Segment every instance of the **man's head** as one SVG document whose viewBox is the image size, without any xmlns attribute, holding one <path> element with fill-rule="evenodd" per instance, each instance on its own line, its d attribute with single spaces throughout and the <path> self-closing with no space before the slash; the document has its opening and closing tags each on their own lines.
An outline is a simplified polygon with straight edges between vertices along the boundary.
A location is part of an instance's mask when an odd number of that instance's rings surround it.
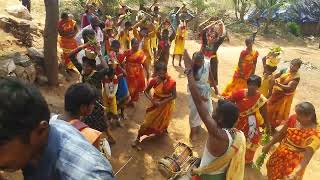
<svg viewBox="0 0 320 180">
<path fill-rule="evenodd" d="M 234 125 L 238 119 L 239 115 L 239 110 L 235 104 L 229 101 L 223 100 L 219 100 L 217 104 L 216 110 L 215 110 L 213 114 L 213 118 L 217 121 L 219 127 L 222 128 L 233 128 L 234 126 Z"/>
<path fill-rule="evenodd" d="M 90 23 L 93 29 L 97 28 L 98 26 L 99 28 L 101 23 L 98 17 L 96 16 L 94 16 L 91 21 Z"/>
<path fill-rule="evenodd" d="M 162 32 L 162 38 L 164 39 L 168 39 L 169 37 L 169 30 L 168 29 L 164 29 Z"/>
<path fill-rule="evenodd" d="M 111 50 L 118 53 L 120 49 L 121 46 L 119 41 L 117 40 L 113 40 L 111 43 Z"/>
<path fill-rule="evenodd" d="M 65 94 L 64 107 L 65 111 L 72 116 L 87 116 L 91 114 L 94 108 L 95 102 L 98 98 L 98 94 L 97 89 L 96 89 L 92 86 L 90 84 L 84 83 L 77 83 L 79 84 L 74 84 L 70 86 L 67 90 Z"/>
<path fill-rule="evenodd" d="M 89 4 L 88 6 L 87 4 L 88 13 L 91 14 L 92 14 L 96 12 L 96 8 L 93 4 Z"/>
<path fill-rule="evenodd" d="M 69 13 L 65 12 L 62 12 L 61 14 L 61 18 L 60 16 L 61 20 L 63 20 L 65 21 L 69 19 Z"/>
<path fill-rule="evenodd" d="M 253 46 L 253 39 L 251 37 L 247 37 L 249 38 L 246 38 L 245 42 L 247 49 L 252 50 Z"/>
<path fill-rule="evenodd" d="M 156 76 L 158 76 L 161 80 L 165 80 L 167 76 L 167 66 L 164 62 L 160 61 L 159 61 L 155 64 L 154 69 Z"/>
<path fill-rule="evenodd" d="M 261 85 L 261 77 L 260 77 L 256 75 L 251 75 L 247 81 L 248 93 L 249 94 L 255 94 L 257 90 L 258 90 Z"/>
<path fill-rule="evenodd" d="M 206 35 L 207 40 L 209 44 L 216 42 L 218 40 L 218 36 L 219 36 L 218 32 L 216 31 L 212 28 L 211 28 L 207 30 Z"/>
<path fill-rule="evenodd" d="M 0 170 L 14 171 L 25 167 L 31 160 L 35 160 L 39 157 L 48 139 L 49 126 L 50 112 L 47 104 L 44 98 L 36 87 L 32 86 L 14 78 L 2 77 L 0 80 L 0 135 Z"/>
<path fill-rule="evenodd" d="M 133 51 L 137 51 L 139 48 L 139 41 L 135 38 L 134 37 L 131 41 L 131 46 Z"/>
<path fill-rule="evenodd" d="M 196 75 L 199 70 L 200 69 L 203 67 L 204 63 L 204 56 L 202 52 L 195 52 L 193 55 L 192 59 L 193 63 L 193 67 L 192 67 L 194 75 L 195 73 Z"/>
<path fill-rule="evenodd" d="M 290 68 L 290 72 L 294 73 L 298 72 L 302 64 L 302 63 L 301 59 L 294 59 L 291 61 Z"/>
<path fill-rule="evenodd" d="M 88 43 L 90 41 L 95 39 L 95 34 L 94 30 L 90 29 L 84 29 L 82 35 L 82 37 L 84 41 L 84 43 Z"/>
<path fill-rule="evenodd" d="M 125 30 L 127 30 L 131 29 L 132 25 L 133 24 L 129 21 L 126 21 L 124 25 L 125 26 Z"/>
</svg>

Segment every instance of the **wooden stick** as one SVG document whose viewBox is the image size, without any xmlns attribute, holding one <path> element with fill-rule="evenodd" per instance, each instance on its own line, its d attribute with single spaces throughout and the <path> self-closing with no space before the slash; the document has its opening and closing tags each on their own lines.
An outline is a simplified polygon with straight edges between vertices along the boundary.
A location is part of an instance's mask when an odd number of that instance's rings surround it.
<svg viewBox="0 0 320 180">
<path fill-rule="evenodd" d="M 116 176 L 127 164 L 131 161 L 133 157 L 131 156 L 129 160 L 116 172 L 114 176 Z"/>
</svg>

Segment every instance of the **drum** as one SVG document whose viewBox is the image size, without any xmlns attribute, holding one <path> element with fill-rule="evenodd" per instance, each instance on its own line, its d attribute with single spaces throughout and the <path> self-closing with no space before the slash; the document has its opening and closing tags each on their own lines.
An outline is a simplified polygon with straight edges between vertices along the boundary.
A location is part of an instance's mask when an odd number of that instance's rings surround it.
<svg viewBox="0 0 320 180">
<path fill-rule="evenodd" d="M 174 179 L 179 176 L 183 175 L 188 172 L 188 171 L 192 165 L 196 162 L 197 158 L 193 157 L 193 153 L 190 147 L 183 143 L 178 143 L 175 147 L 173 153 L 169 156 L 167 156 L 159 160 L 158 165 L 158 167 L 160 172 L 165 178 L 170 179 Z"/>
</svg>

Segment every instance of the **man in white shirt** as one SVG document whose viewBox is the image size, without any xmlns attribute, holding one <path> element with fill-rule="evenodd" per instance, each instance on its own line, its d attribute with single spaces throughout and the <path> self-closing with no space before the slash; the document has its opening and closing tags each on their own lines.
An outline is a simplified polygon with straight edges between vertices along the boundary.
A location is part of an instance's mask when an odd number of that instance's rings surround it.
<svg viewBox="0 0 320 180">
<path fill-rule="evenodd" d="M 83 31 L 87 29 L 90 29 L 95 31 L 95 35 L 96 39 L 100 46 L 101 45 L 102 45 L 104 38 L 103 32 L 100 27 L 100 22 L 99 18 L 95 16 L 92 20 L 90 25 L 89 25 L 84 28 L 79 32 L 78 33 L 75 38 L 77 42 L 78 46 L 84 44 L 82 36 Z"/>
</svg>

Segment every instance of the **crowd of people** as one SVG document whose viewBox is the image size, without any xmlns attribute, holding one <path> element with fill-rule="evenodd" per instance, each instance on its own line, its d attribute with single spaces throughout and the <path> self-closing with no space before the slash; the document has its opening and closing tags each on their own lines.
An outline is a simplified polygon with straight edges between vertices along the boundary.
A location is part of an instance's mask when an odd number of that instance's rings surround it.
<svg viewBox="0 0 320 180">
<path fill-rule="evenodd" d="M 263 58 L 263 73 L 261 78 L 255 71 L 259 54 L 254 47 L 256 32 L 245 40 L 246 47 L 240 54 L 239 61 L 231 80 L 221 93 L 218 88 L 218 73 L 219 59 L 216 54 L 227 34 L 223 21 L 213 16 L 199 25 L 199 35 L 202 47 L 191 56 L 184 46 L 187 38 L 188 24 L 194 17 L 185 5 L 176 8 L 165 18 L 161 17 L 159 6 L 147 8 L 141 5 L 136 20 L 130 17 L 132 9 L 122 4 L 117 16 L 102 17 L 96 4 L 83 4 L 84 12 L 81 16 L 79 29 L 72 15 L 67 12 L 61 13 L 58 29 L 60 37 L 59 44 L 63 51 L 62 57 L 67 76 L 72 72 L 80 73 L 80 83 L 73 84 L 66 90 L 64 102 L 64 113 L 52 116 L 45 100 L 38 89 L 17 79 L 5 77 L 0 78 L 0 170 L 11 171 L 22 169 L 24 178 L 32 180 L 55 179 L 115 179 L 109 159 L 111 155 L 110 145 L 117 143 L 109 127 L 114 126 L 122 127 L 125 119 L 130 118 L 125 114 L 126 108 L 134 108 L 143 93 L 150 102 L 150 106 L 146 107 L 145 118 L 137 133 L 137 137 L 132 144 L 133 149 L 141 150 L 142 136 L 167 134 L 177 96 L 176 82 L 170 75 L 168 68 L 171 44 L 176 41 L 171 65 L 175 66 L 175 57 L 179 60 L 179 67 L 184 60 L 185 74 L 188 80 L 189 108 L 190 140 L 195 141 L 203 122 L 209 134 L 208 135 L 199 167 L 192 169 L 193 179 L 212 179 L 219 180 L 244 179 L 244 167 L 252 165 L 258 147 L 263 146 L 263 153 L 272 153 L 267 162 L 267 175 L 269 180 L 284 179 L 302 179 L 305 170 L 314 153 L 320 146 L 320 133 L 317 127 L 317 119 L 314 106 L 308 102 L 303 102 L 296 105 L 294 114 L 290 115 L 291 104 L 297 87 L 300 81 L 299 70 L 303 62 L 299 59 L 293 59 L 289 68 L 280 70 L 277 68 L 283 50 L 279 47 L 271 48 L 269 53 Z M 262 143 L 263 137 L 270 137 L 270 141 Z M 213 97 L 219 97 L 216 102 Z M 272 148 L 279 142 L 279 146 Z"/>
</svg>

